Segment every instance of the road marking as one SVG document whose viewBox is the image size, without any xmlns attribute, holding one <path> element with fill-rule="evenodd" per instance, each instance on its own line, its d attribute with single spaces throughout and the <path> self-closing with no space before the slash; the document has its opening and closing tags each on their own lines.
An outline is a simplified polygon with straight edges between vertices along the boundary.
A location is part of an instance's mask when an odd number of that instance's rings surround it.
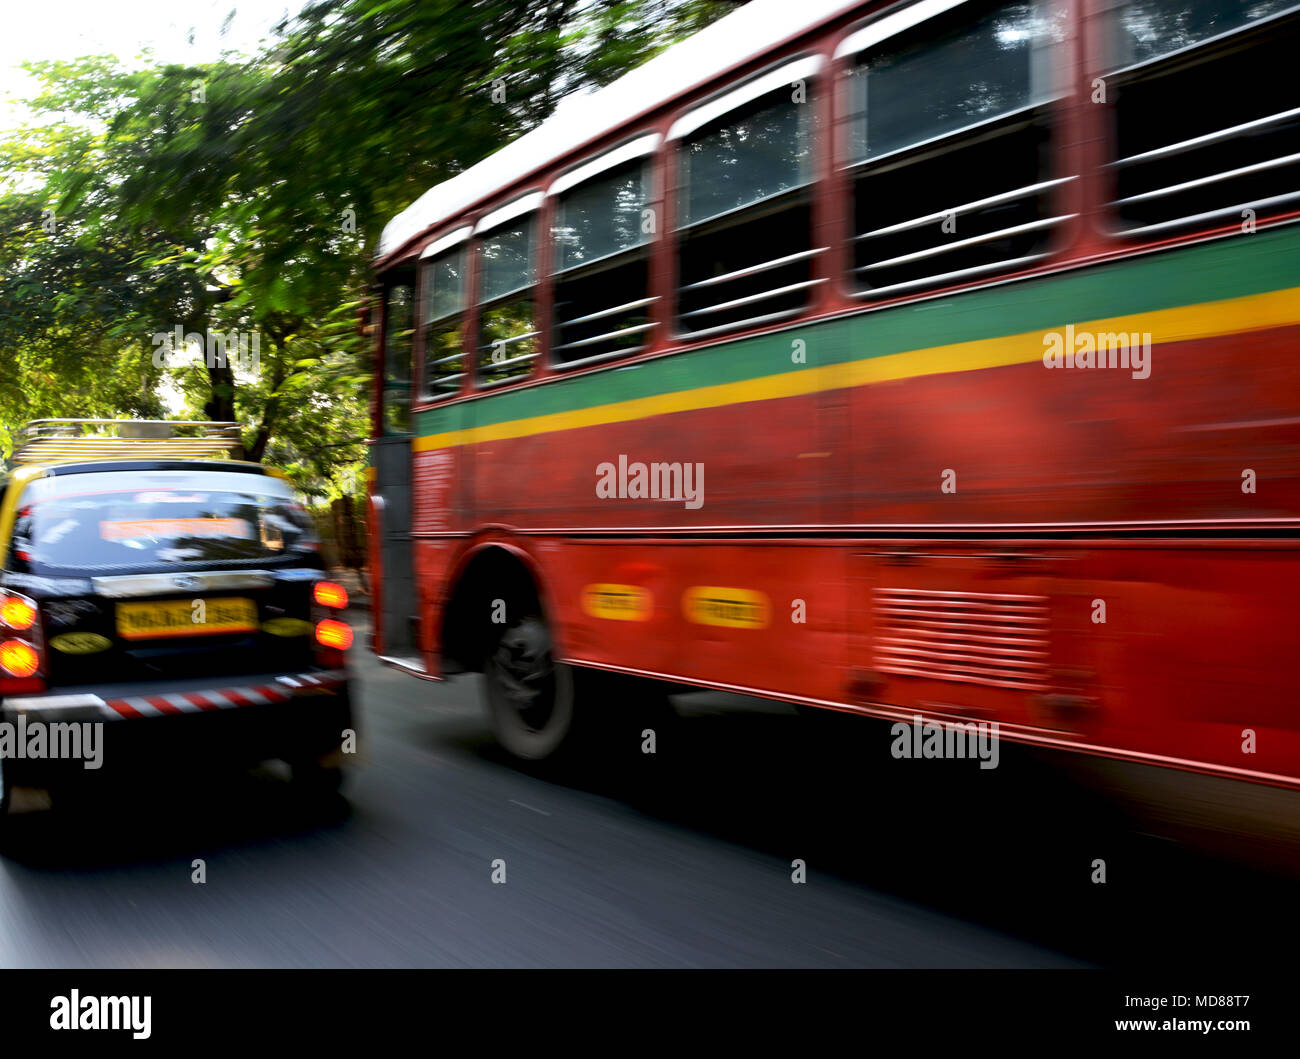
<svg viewBox="0 0 1300 1059">
<path fill-rule="evenodd" d="M 545 816 L 553 815 L 549 813 L 513 799 L 508 799 L 511 803 Z"/>
</svg>

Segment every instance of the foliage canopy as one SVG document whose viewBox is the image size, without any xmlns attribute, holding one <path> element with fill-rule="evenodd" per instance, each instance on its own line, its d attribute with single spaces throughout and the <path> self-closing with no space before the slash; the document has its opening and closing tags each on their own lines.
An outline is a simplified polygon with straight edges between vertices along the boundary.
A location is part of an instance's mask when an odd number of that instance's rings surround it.
<svg viewBox="0 0 1300 1059">
<path fill-rule="evenodd" d="M 246 456 L 281 466 L 307 494 L 323 498 L 356 491 L 368 430 L 369 351 L 357 325 L 374 245 L 385 222 L 433 184 L 455 174 L 543 120 L 566 93 L 606 83 L 738 5 L 729 0 L 319 0 L 283 24 L 255 56 L 228 53 L 210 65 L 182 66 L 98 56 L 28 65 L 41 89 L 27 104 L 34 119 L 0 141 L 0 448 L 26 419 L 51 416 L 200 417 L 243 423 Z M 257 371 L 166 345 L 160 336 L 183 334 L 254 336 L 258 347 Z M 493 103 L 491 88 L 505 83 L 506 104 Z"/>
</svg>

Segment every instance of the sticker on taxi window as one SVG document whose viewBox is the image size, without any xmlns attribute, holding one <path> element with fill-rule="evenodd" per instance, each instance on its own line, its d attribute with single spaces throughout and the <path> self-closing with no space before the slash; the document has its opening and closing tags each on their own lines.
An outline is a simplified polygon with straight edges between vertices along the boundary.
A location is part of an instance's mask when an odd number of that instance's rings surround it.
<svg viewBox="0 0 1300 1059">
<path fill-rule="evenodd" d="M 753 590 L 730 587 L 694 586 L 686 590 L 683 596 L 683 611 L 688 620 L 697 624 L 736 628 L 760 628 L 768 625 L 768 602 L 765 594 Z"/>
<path fill-rule="evenodd" d="M 238 518 L 215 518 L 202 518 L 153 519 L 100 522 L 100 537 L 105 540 L 126 540 L 144 537 L 172 539 L 186 537 L 222 537 L 251 538 L 251 528 L 246 520 Z"/>
<path fill-rule="evenodd" d="M 184 503 L 197 504 L 207 502 L 208 496 L 204 493 L 181 493 L 170 491 L 150 491 L 135 494 L 134 502 L 140 504 L 173 503 Z"/>
</svg>

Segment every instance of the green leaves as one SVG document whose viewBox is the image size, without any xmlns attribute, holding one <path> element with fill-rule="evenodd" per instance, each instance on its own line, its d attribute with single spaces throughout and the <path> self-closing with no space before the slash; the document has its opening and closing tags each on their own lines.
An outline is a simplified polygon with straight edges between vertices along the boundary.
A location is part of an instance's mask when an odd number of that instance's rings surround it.
<svg viewBox="0 0 1300 1059">
<path fill-rule="evenodd" d="M 0 142 L 0 346 L 8 357 L 0 376 L 0 428 L 40 415 L 165 415 L 239 417 L 252 455 L 282 465 L 309 494 L 324 497 L 355 486 L 369 428 L 370 351 L 357 332 L 357 313 L 371 277 L 371 253 L 385 222 L 434 184 L 471 165 L 548 115 L 561 94 L 612 80 L 689 28 L 697 28 L 737 5 L 727 0 L 323 0 L 309 4 L 260 55 L 191 67 L 102 56 L 27 65 L 41 85 L 30 105 L 42 121 Z M 179 327 L 185 333 L 257 338 L 260 358 L 256 372 L 207 362 L 206 351 L 176 351 L 156 363 L 157 336 Z M 497 78 L 505 85 L 504 103 L 491 98 Z"/>
</svg>

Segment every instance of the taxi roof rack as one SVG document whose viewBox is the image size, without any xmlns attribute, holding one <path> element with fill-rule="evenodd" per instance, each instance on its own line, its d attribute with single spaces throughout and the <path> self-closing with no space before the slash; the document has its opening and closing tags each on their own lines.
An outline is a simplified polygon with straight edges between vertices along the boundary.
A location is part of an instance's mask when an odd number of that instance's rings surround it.
<svg viewBox="0 0 1300 1059">
<path fill-rule="evenodd" d="M 28 422 L 18 431 L 11 463 L 21 465 L 89 460 L 204 458 L 225 457 L 242 444 L 239 424 L 231 422 L 123 419 L 41 419 Z"/>
</svg>

